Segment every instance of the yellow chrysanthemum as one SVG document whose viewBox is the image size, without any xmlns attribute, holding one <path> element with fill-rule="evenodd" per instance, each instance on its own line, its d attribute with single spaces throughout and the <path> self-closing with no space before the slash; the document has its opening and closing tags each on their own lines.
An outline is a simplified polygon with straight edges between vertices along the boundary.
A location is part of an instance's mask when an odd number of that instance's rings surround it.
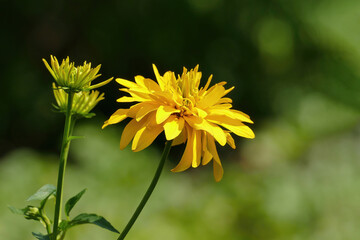
<svg viewBox="0 0 360 240">
<path fill-rule="evenodd" d="M 212 159 L 215 180 L 220 181 L 223 175 L 223 169 L 216 149 L 215 140 L 223 147 L 226 143 L 235 149 L 235 145 L 231 133 L 248 138 L 254 138 L 254 132 L 242 122 L 253 123 L 248 115 L 242 112 L 232 109 L 232 99 L 223 97 L 234 88 L 224 89 L 225 82 L 220 82 L 209 88 L 212 77 L 212 74 L 204 87 L 199 88 L 202 74 L 198 70 L 198 66 L 188 72 L 185 67 L 182 74 L 176 78 L 174 73 L 170 71 L 161 76 L 154 64 L 153 67 L 157 82 L 142 76 L 135 76 L 135 83 L 124 79 L 115 80 L 126 88 L 119 89 L 131 95 L 119 98 L 117 102 L 139 102 L 126 109 L 119 109 L 104 123 L 103 128 L 111 124 L 116 124 L 127 118 L 132 118 L 123 131 L 119 147 L 123 149 L 132 141 L 132 150 L 136 152 L 148 147 L 163 130 L 167 140 L 173 140 L 173 146 L 187 142 L 184 153 L 179 163 L 172 171 L 177 172 L 184 171 L 191 166 L 195 168 L 201 164 L 206 166 Z"/>
</svg>

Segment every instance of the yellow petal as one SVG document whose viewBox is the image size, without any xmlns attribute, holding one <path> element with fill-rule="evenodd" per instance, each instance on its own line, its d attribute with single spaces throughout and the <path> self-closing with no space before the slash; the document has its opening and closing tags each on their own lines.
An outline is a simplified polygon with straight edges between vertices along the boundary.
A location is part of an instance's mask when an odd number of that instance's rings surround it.
<svg viewBox="0 0 360 240">
<path fill-rule="evenodd" d="M 234 126 L 243 125 L 242 121 L 238 120 L 239 119 L 234 119 L 224 115 L 210 115 L 205 119 L 211 122 L 219 125 L 226 124 Z"/>
<path fill-rule="evenodd" d="M 219 84 L 216 84 L 209 90 L 199 102 L 198 106 L 202 108 L 203 109 L 207 108 L 207 107 L 215 105 L 221 98 L 224 94 L 225 90 L 225 88 Z"/>
<path fill-rule="evenodd" d="M 199 117 L 202 118 L 204 118 L 208 115 L 206 111 L 205 111 L 200 108 L 195 107 L 194 110 L 195 108 L 197 112 Z"/>
<path fill-rule="evenodd" d="M 139 130 L 135 135 L 133 140 L 132 149 L 135 152 L 141 151 L 142 150 L 149 146 L 163 130 L 162 126 L 161 125 L 157 125 L 153 127 L 144 127 Z"/>
<path fill-rule="evenodd" d="M 161 105 L 157 110 L 156 115 L 156 120 L 157 124 L 159 124 L 163 122 L 173 113 L 180 112 L 180 110 L 176 109 L 173 107 Z"/>
<path fill-rule="evenodd" d="M 220 159 L 217 152 L 216 147 L 214 140 L 215 139 L 211 136 L 208 136 L 208 147 L 209 151 L 212 155 L 214 159 L 213 162 L 213 170 L 215 181 L 218 182 L 222 179 L 223 174 L 223 170 Z"/>
<path fill-rule="evenodd" d="M 205 86 L 204 85 L 204 89 L 203 87 L 199 92 L 199 95 L 203 95 L 207 90 L 211 82 L 213 76 L 212 73 L 209 77 L 207 82 Z"/>
<path fill-rule="evenodd" d="M 239 136 L 252 139 L 255 138 L 255 135 L 253 131 L 247 126 L 243 124 L 241 125 L 235 126 L 222 123 L 221 125 L 229 130 L 235 134 Z"/>
<path fill-rule="evenodd" d="M 206 151 L 203 153 L 202 165 L 205 165 L 209 163 L 213 157 L 209 151 L 208 150 L 204 150 Z"/>
<path fill-rule="evenodd" d="M 143 99 L 141 98 L 137 98 L 125 96 L 122 97 L 117 99 L 116 101 L 119 102 L 129 102 L 140 101 Z"/>
<path fill-rule="evenodd" d="M 236 146 L 233 138 L 232 137 L 230 133 L 226 133 L 227 142 L 230 147 L 234 149 L 236 149 Z"/>
<path fill-rule="evenodd" d="M 144 102 L 141 107 L 136 114 L 136 120 L 139 121 L 149 113 L 156 110 L 157 109 L 159 105 L 155 104 L 149 103 Z"/>
<path fill-rule="evenodd" d="M 102 126 L 102 130 L 103 129 L 109 125 L 108 120 L 106 120 Z"/>
<path fill-rule="evenodd" d="M 129 110 L 127 109 L 119 109 L 114 113 L 112 114 L 108 120 L 104 123 L 103 128 L 107 126 L 107 125 L 119 123 L 120 122 L 128 117 L 127 114 Z"/>
<path fill-rule="evenodd" d="M 151 65 L 153 66 L 153 69 L 158 83 L 161 89 L 164 90 L 165 88 L 165 84 L 163 78 L 159 73 L 157 67 L 156 68 L 155 64 Z"/>
<path fill-rule="evenodd" d="M 223 170 L 222 165 L 215 161 L 213 161 L 213 172 L 215 181 L 217 182 L 221 181 L 221 180 L 223 176 L 224 171 Z"/>
<path fill-rule="evenodd" d="M 188 136 L 187 143 L 185 150 L 181 159 L 177 166 L 170 171 L 175 172 L 179 172 L 183 171 L 187 169 L 191 166 L 193 157 L 193 135 L 194 134 L 190 133 L 190 130 L 186 130 L 189 137 Z"/>
<path fill-rule="evenodd" d="M 182 144 L 186 142 L 187 136 L 187 132 L 186 128 L 189 128 L 185 126 L 187 125 L 186 124 L 185 122 L 184 127 L 182 131 L 173 141 L 172 146 L 174 146 Z"/>
<path fill-rule="evenodd" d="M 201 132 L 196 130 L 193 130 L 193 152 L 192 163 L 192 167 L 195 168 L 199 166 L 200 165 L 201 155 Z"/>
<path fill-rule="evenodd" d="M 226 136 L 223 130 L 218 126 L 214 124 L 209 122 L 205 119 L 199 118 L 195 116 L 188 116 L 190 117 L 185 117 L 186 122 L 188 122 L 190 126 L 198 130 L 203 130 L 209 133 L 223 146 L 226 144 Z"/>
<path fill-rule="evenodd" d="M 232 99 L 230 98 L 221 98 L 218 102 L 218 104 L 227 103 L 232 103 Z"/>
<path fill-rule="evenodd" d="M 150 92 L 161 92 L 161 88 L 160 87 L 156 82 L 151 79 L 147 78 L 145 78 L 144 81 L 144 85 L 149 91 Z"/>
<path fill-rule="evenodd" d="M 202 165 L 204 165 L 208 164 L 211 160 L 213 158 L 211 154 L 208 150 L 207 143 L 207 134 L 208 133 L 204 132 L 202 134 Z"/>
<path fill-rule="evenodd" d="M 253 123 L 249 116 L 242 112 L 231 109 L 221 109 L 217 108 L 215 109 L 211 109 L 208 115 L 209 117 L 213 117 L 212 116 L 221 118 L 224 116 L 226 116 L 228 118 L 236 119 L 243 122 Z"/>
<path fill-rule="evenodd" d="M 165 135 L 167 140 L 171 140 L 174 139 L 179 136 L 179 135 L 182 131 L 184 127 L 184 119 L 182 118 L 178 118 L 174 116 L 170 116 L 166 123 L 165 122 L 164 127 Z"/>
<path fill-rule="evenodd" d="M 135 83 L 128 80 L 123 79 L 119 78 L 117 78 L 116 81 L 117 82 L 122 85 L 128 88 L 138 88 L 138 85 Z"/>
<path fill-rule="evenodd" d="M 136 115 L 141 108 L 142 108 L 144 104 L 147 104 L 143 102 L 139 103 L 138 103 L 134 105 L 133 105 L 130 107 L 128 112 L 127 115 L 132 118 L 136 118 Z"/>
<path fill-rule="evenodd" d="M 135 81 L 139 86 L 144 86 L 142 87 L 146 86 L 144 84 L 144 79 L 146 78 L 142 77 L 144 76 L 138 75 L 134 77 Z"/>
<path fill-rule="evenodd" d="M 125 127 L 121 136 L 120 145 L 120 149 L 124 149 L 131 141 L 135 135 L 137 131 L 141 129 L 144 125 L 146 122 L 145 120 L 138 122 L 137 123 L 136 119 L 132 119 Z"/>
</svg>

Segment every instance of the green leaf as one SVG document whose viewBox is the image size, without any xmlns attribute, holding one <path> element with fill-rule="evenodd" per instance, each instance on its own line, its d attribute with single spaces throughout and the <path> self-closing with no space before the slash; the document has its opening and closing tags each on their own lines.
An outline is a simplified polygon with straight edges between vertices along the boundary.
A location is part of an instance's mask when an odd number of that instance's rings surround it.
<svg viewBox="0 0 360 240">
<path fill-rule="evenodd" d="M 8 206 L 9 210 L 13 213 L 15 214 L 24 215 L 25 211 L 24 213 L 24 209 L 19 209 L 12 206 Z"/>
<path fill-rule="evenodd" d="M 71 136 L 68 138 L 68 142 L 69 141 L 76 139 L 82 139 L 86 137 L 82 136 Z"/>
<path fill-rule="evenodd" d="M 56 187 L 50 184 L 47 184 L 42 187 L 34 194 L 27 199 L 27 201 L 39 200 L 41 201 L 40 206 L 40 208 L 43 208 L 45 204 L 49 197 L 54 196 L 56 196 Z"/>
<path fill-rule="evenodd" d="M 16 214 L 23 215 L 26 219 L 30 220 L 34 220 L 39 221 L 41 220 L 41 216 L 38 208 L 37 207 L 28 205 L 28 206 L 24 207 L 26 208 L 20 209 L 16 208 L 12 206 L 8 206 L 11 212 Z"/>
<path fill-rule="evenodd" d="M 72 227 L 77 225 L 89 223 L 94 224 L 98 226 L 106 229 L 113 232 L 118 233 L 119 233 L 104 217 L 96 215 L 97 214 L 90 214 L 84 213 L 79 215 L 69 222 L 69 223 L 71 226 Z"/>
<path fill-rule="evenodd" d="M 48 235 L 44 235 L 40 233 L 36 233 L 32 232 L 32 235 L 38 239 L 41 240 L 50 240 L 50 236 Z"/>
<path fill-rule="evenodd" d="M 84 193 L 85 193 L 86 189 L 84 189 L 76 195 L 71 198 L 66 202 L 65 207 L 65 212 L 66 216 L 69 216 L 70 212 L 75 205 L 80 199 Z"/>
</svg>

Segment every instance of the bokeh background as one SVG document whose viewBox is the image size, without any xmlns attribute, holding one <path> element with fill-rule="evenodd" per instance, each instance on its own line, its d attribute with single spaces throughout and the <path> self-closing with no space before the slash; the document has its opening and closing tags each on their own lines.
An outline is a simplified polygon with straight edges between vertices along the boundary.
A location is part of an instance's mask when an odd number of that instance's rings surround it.
<svg viewBox="0 0 360 240">
<path fill-rule="evenodd" d="M 52 111 L 51 76 L 40 60 L 53 54 L 60 59 L 68 56 L 79 65 L 85 60 L 102 66 L 102 80 L 113 76 L 131 79 L 138 74 L 149 77 L 154 77 L 150 64 L 155 63 L 162 74 L 169 69 L 181 74 L 182 67 L 192 68 L 199 63 L 205 81 L 210 74 L 214 74 L 214 82 L 227 81 L 229 86 L 237 87 L 230 94 L 236 108 L 249 114 L 255 123 L 252 127 L 257 135 L 254 140 L 235 138 L 238 148 L 230 151 L 227 147 L 219 150 L 226 174 L 220 184 L 213 181 L 211 165 L 175 174 L 169 171 L 179 159 L 182 148 L 174 148 L 157 188 L 127 239 L 206 240 L 228 239 L 233 240 L 284 240 L 325 239 L 329 240 L 360 239 L 360 0 L 328 0 L 308 1 L 223 0 L 53 1 L 3 1 L 0 18 L 1 34 L 0 157 L 0 239 L 32 240 L 31 231 L 44 232 L 39 223 L 26 220 L 9 212 L 7 205 L 22 207 L 26 205 L 25 199 L 46 183 L 56 184 L 57 164 L 64 117 Z M 97 106 L 95 119 L 79 121 L 75 134 L 86 137 L 72 143 L 65 184 L 65 199 L 85 188 L 89 189 L 73 213 L 93 212 L 103 215 L 121 231 L 131 215 L 154 173 L 162 150 L 164 137 L 160 137 L 150 148 L 135 154 L 128 149 L 120 151 L 118 146 L 123 125 L 112 126 L 101 131 L 102 122 L 121 105 L 114 100 L 122 96 L 115 81 L 100 90 L 105 92 L 106 99 Z M 69 231 L 68 239 L 116 239 L 117 235 L 91 225 L 85 225 Z"/>
</svg>

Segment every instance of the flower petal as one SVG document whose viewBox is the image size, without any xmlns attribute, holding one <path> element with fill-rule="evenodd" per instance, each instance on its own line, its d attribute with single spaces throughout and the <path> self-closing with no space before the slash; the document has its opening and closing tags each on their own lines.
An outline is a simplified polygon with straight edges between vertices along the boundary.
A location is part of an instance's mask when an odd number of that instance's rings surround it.
<svg viewBox="0 0 360 240">
<path fill-rule="evenodd" d="M 148 103 L 144 102 L 141 107 L 136 114 L 136 120 L 139 121 L 149 113 L 156 110 L 159 106 L 160 105 L 156 104 Z"/>
<path fill-rule="evenodd" d="M 180 112 L 180 110 L 174 108 L 166 105 L 162 105 L 157 109 L 156 116 L 156 120 L 157 124 L 161 124 L 163 122 L 173 113 Z"/>
<path fill-rule="evenodd" d="M 104 123 L 105 124 L 101 127 L 104 128 L 109 125 L 118 123 L 122 121 L 128 117 L 127 114 L 129 110 L 130 109 L 119 109 L 114 113 L 110 116 L 110 118 Z"/>
<path fill-rule="evenodd" d="M 225 116 L 228 118 L 239 120 L 239 121 L 244 122 L 253 123 L 249 116 L 242 112 L 231 109 L 221 109 L 217 108 L 215 109 L 211 109 L 209 114 L 207 115 L 211 118 L 212 117 L 219 119 L 221 121 L 220 119 L 223 119 L 223 116 Z"/>
<path fill-rule="evenodd" d="M 161 89 L 164 90 L 165 88 L 165 83 L 162 76 L 160 75 L 156 66 L 154 65 L 156 64 L 151 65 L 153 66 L 153 69 L 158 83 Z"/>
<path fill-rule="evenodd" d="M 136 119 L 132 119 L 125 127 L 121 136 L 120 145 L 120 149 L 124 149 L 131 141 L 135 135 L 137 131 L 143 127 L 146 122 L 144 119 L 142 121 L 138 122 L 137 123 Z"/>
<path fill-rule="evenodd" d="M 193 130 L 193 152 L 192 163 L 192 167 L 195 168 L 199 166 L 200 165 L 201 157 L 201 132 L 196 130 Z"/>
<path fill-rule="evenodd" d="M 226 144 L 226 136 L 223 130 L 218 126 L 214 124 L 209 122 L 205 119 L 199 118 L 195 116 L 188 116 L 190 117 L 185 117 L 185 119 L 189 124 L 192 127 L 198 130 L 203 130 L 209 133 L 223 146 Z"/>
<path fill-rule="evenodd" d="M 213 162 L 213 170 L 215 181 L 218 182 L 222 179 L 223 174 L 223 170 L 220 159 L 217 152 L 216 147 L 214 140 L 215 139 L 211 136 L 208 136 L 208 148 L 214 159 Z"/>
<path fill-rule="evenodd" d="M 149 146 L 163 130 L 162 126 L 161 125 L 157 125 L 152 127 L 147 126 L 143 127 L 135 134 L 132 145 L 132 150 L 135 152 L 141 151 L 142 150 Z"/>
<path fill-rule="evenodd" d="M 135 83 L 131 81 L 119 78 L 118 77 L 115 81 L 124 86 L 128 88 L 138 88 L 138 85 Z"/>
<path fill-rule="evenodd" d="M 207 92 L 206 92 L 204 96 L 199 102 L 198 106 L 204 109 L 211 106 L 215 105 L 221 98 L 224 94 L 226 90 L 225 89 L 222 85 L 218 84 L 216 84 Z"/>
<path fill-rule="evenodd" d="M 184 127 L 182 131 L 173 141 L 172 146 L 180 145 L 181 144 L 185 143 L 187 139 L 187 131 L 186 129 L 190 126 L 186 127 L 187 124 L 185 122 Z"/>
<path fill-rule="evenodd" d="M 132 97 L 124 96 L 122 97 L 117 99 L 116 101 L 119 102 L 129 102 L 142 101 L 142 99 L 140 98 Z"/>
<path fill-rule="evenodd" d="M 192 132 L 186 128 L 187 130 L 187 135 L 189 136 L 187 140 L 187 144 L 185 150 L 181 159 L 177 166 L 170 171 L 174 172 L 179 172 L 183 171 L 187 169 L 191 166 L 193 157 L 193 141 L 194 137 Z"/>
<path fill-rule="evenodd" d="M 147 78 L 146 78 L 142 81 L 144 81 L 144 85 L 149 91 L 150 92 L 161 92 L 161 88 L 160 87 L 156 82 L 151 79 Z"/>
<path fill-rule="evenodd" d="M 205 165 L 209 163 L 213 157 L 209 151 L 208 152 L 207 141 L 207 134 L 208 133 L 204 132 L 202 134 L 202 165 Z"/>
<path fill-rule="evenodd" d="M 142 108 L 144 104 L 147 104 L 143 102 L 139 103 L 138 103 L 134 105 L 133 105 L 130 107 L 128 112 L 127 115 L 132 118 L 136 118 L 136 115 L 141 108 Z"/>
<path fill-rule="evenodd" d="M 241 125 L 235 126 L 223 123 L 221 125 L 229 130 L 235 134 L 239 136 L 252 139 L 255 138 L 255 135 L 253 131 L 247 126 L 243 124 Z"/>
<path fill-rule="evenodd" d="M 179 136 L 179 135 L 182 131 L 184 127 L 184 122 L 185 122 L 183 118 L 178 118 L 174 116 L 170 116 L 164 126 L 165 135 L 167 140 L 171 140 L 174 139 Z"/>
<path fill-rule="evenodd" d="M 233 138 L 232 137 L 230 133 L 226 133 L 227 142 L 230 147 L 234 149 L 236 149 L 236 146 Z"/>
</svg>

